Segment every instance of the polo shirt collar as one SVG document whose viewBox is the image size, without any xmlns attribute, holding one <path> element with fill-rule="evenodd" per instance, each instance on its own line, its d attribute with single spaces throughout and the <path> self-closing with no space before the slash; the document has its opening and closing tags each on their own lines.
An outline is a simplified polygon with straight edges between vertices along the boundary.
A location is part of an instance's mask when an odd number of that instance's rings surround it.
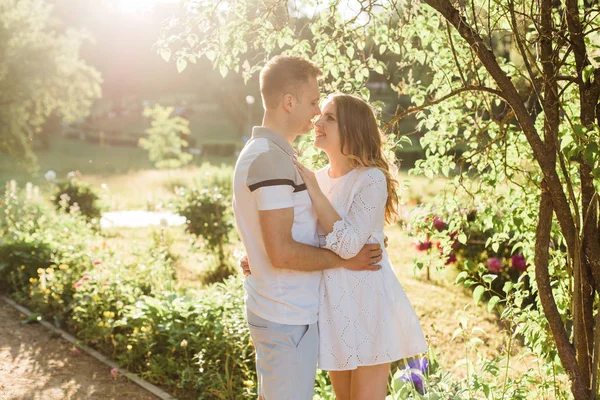
<svg viewBox="0 0 600 400">
<path fill-rule="evenodd" d="M 261 126 L 253 126 L 252 138 L 266 138 L 272 141 L 279 147 L 291 156 L 295 156 L 296 152 L 294 148 L 286 141 L 284 137 L 272 130 L 268 128 Z"/>
</svg>

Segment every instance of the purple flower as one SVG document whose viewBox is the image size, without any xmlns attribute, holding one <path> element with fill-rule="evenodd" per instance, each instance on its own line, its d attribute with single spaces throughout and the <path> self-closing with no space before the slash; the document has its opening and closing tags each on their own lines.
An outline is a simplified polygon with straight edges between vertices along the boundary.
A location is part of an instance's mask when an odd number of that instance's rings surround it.
<svg viewBox="0 0 600 400">
<path fill-rule="evenodd" d="M 499 273 L 502 267 L 502 263 L 498 258 L 494 257 L 490 258 L 489 258 L 487 262 L 487 266 L 490 271 L 495 273 Z"/>
<path fill-rule="evenodd" d="M 528 265 L 525 258 L 522 254 L 516 254 L 511 257 L 511 262 L 512 268 L 521 273 L 525 271 L 528 267 Z"/>
<path fill-rule="evenodd" d="M 407 365 L 403 369 L 401 374 L 398 379 L 404 382 L 412 382 L 414 385 L 416 390 L 421 394 L 425 394 L 425 387 L 423 379 L 428 370 L 429 364 L 428 360 L 425 358 L 416 358 L 409 361 Z"/>
</svg>

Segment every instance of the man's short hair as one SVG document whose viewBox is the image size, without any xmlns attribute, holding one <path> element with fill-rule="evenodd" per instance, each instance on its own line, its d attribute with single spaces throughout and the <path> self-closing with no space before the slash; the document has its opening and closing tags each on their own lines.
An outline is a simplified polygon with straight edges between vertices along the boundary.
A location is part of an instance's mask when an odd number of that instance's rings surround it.
<svg viewBox="0 0 600 400">
<path fill-rule="evenodd" d="M 284 95 L 291 94 L 299 98 L 302 85 L 308 82 L 310 78 L 317 78 L 322 76 L 322 71 L 315 63 L 299 57 L 291 56 L 276 56 L 267 62 L 260 74 L 260 89 L 264 105 L 266 109 L 276 108 Z"/>
</svg>

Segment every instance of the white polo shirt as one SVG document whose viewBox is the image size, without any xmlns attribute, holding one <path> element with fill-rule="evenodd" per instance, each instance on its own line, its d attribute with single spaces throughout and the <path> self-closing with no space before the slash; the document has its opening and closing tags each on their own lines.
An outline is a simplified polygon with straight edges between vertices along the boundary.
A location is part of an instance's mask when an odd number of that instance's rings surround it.
<svg viewBox="0 0 600 400">
<path fill-rule="evenodd" d="M 305 186 L 293 163 L 294 149 L 282 136 L 264 127 L 254 127 L 252 137 L 246 144 L 237 161 L 234 173 L 233 208 L 238 232 L 246 249 L 252 272 L 245 280 L 246 298 L 246 306 L 253 313 L 263 318 L 276 323 L 294 325 L 317 323 L 321 272 L 305 272 L 273 268 L 267 255 L 259 222 L 259 210 L 271 210 L 294 207 L 294 220 L 291 233 L 295 241 L 318 247 L 317 218 Z"/>
</svg>

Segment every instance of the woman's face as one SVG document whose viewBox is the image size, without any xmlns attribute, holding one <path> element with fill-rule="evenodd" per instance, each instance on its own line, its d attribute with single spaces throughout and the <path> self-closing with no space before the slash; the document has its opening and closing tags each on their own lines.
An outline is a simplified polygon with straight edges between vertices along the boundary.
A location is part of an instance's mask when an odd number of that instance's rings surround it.
<svg viewBox="0 0 600 400">
<path fill-rule="evenodd" d="M 341 142 L 337 114 L 337 108 L 333 100 L 328 100 L 323 104 L 321 115 L 315 123 L 315 133 L 314 146 L 324 151 L 328 154 L 331 154 L 337 152 L 341 152 Z"/>
</svg>

